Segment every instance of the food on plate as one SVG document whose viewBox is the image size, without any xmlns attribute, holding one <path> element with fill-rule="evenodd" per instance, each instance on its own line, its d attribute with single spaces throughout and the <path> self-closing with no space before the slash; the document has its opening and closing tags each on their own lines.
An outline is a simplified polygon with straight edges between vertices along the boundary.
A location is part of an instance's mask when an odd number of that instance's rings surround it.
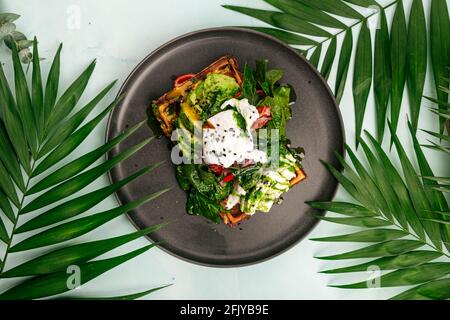
<svg viewBox="0 0 450 320">
<path fill-rule="evenodd" d="M 304 152 L 302 148 L 292 148 L 286 134 L 286 123 L 292 116 L 291 106 L 295 99 L 295 93 L 290 85 L 280 84 L 284 74 L 283 70 L 277 69 L 268 70 L 268 60 L 257 61 L 255 70 L 245 64 L 243 73 L 239 72 L 237 60 L 231 56 L 224 56 L 197 74 L 185 74 L 176 78 L 172 89 L 153 102 L 149 110 L 149 124 L 156 135 L 170 137 L 175 145 L 174 154 L 182 157 L 183 161 L 176 166 L 176 176 L 180 187 L 188 193 L 186 208 L 189 214 L 203 216 L 217 223 L 223 222 L 230 226 L 234 226 L 247 219 L 257 212 L 269 212 L 272 206 L 282 201 L 282 195 L 295 185 L 306 179 L 306 174 L 302 166 Z"/>
</svg>

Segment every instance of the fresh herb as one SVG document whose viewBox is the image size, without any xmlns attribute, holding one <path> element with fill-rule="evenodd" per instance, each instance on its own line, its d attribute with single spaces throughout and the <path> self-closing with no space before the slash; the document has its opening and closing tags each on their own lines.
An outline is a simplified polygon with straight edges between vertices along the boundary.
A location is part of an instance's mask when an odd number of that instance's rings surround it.
<svg viewBox="0 0 450 320">
<path fill-rule="evenodd" d="M 237 178 L 239 182 L 239 185 L 245 190 L 249 190 L 255 186 L 261 178 L 262 175 L 261 170 L 261 165 L 256 165 L 258 166 L 254 166 L 243 169 L 239 174 Z"/>
<path fill-rule="evenodd" d="M 196 190 L 192 190 L 189 194 L 186 206 L 187 212 L 192 215 L 198 215 L 203 216 L 218 224 L 221 222 L 220 213 L 222 209 L 220 205 L 218 205 L 215 201 L 211 200 L 200 192 Z"/>
<path fill-rule="evenodd" d="M 291 110 L 289 105 L 290 95 L 290 88 L 286 86 L 280 86 L 274 90 L 274 97 L 269 96 L 260 101 L 259 104 L 261 106 L 269 106 L 271 111 L 272 119 L 268 125 L 269 129 L 280 129 L 280 139 L 284 139 L 286 135 L 286 123 L 291 117 Z"/>
<path fill-rule="evenodd" d="M 249 103 L 253 105 L 257 104 L 258 96 L 256 93 L 256 83 L 255 79 L 254 70 L 246 64 L 244 68 L 244 78 L 242 86 L 242 93 L 241 98 L 244 99 L 248 99 Z"/>
<path fill-rule="evenodd" d="M 246 120 L 244 118 L 239 112 L 235 111 L 233 113 L 233 117 L 238 127 L 243 130 L 246 130 L 247 126 Z"/>
<path fill-rule="evenodd" d="M 181 165 L 180 165 L 176 167 L 176 178 L 180 186 L 183 190 L 187 191 L 190 189 L 191 185 L 190 179 L 186 176 L 185 166 Z"/>
<path fill-rule="evenodd" d="M 256 61 L 255 79 L 257 83 L 261 88 L 267 96 L 273 96 L 274 89 L 277 82 L 282 79 L 284 75 L 284 71 L 280 69 L 267 70 L 268 62 L 267 58 L 264 60 Z"/>
</svg>

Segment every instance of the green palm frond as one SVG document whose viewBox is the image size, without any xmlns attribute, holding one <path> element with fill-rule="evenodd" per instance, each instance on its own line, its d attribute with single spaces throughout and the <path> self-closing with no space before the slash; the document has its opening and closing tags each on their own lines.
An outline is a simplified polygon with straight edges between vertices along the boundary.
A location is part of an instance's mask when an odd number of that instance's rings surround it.
<svg viewBox="0 0 450 320">
<path fill-rule="evenodd" d="M 401 167 L 399 171 L 382 148 L 380 143 L 366 131 L 367 139 L 359 139 L 368 164 L 362 163 L 347 145 L 347 150 L 350 160 L 347 162 L 337 154 L 344 169 L 343 174 L 326 163 L 324 164 L 356 202 L 309 202 L 310 207 L 336 213 L 337 216 L 318 217 L 323 220 L 335 223 L 365 228 L 355 233 L 312 239 L 323 242 L 349 242 L 370 244 L 359 249 L 330 256 L 316 257 L 325 260 L 366 259 L 374 259 L 363 263 L 321 271 L 322 273 L 335 274 L 366 272 L 375 266 L 384 273 L 378 278 L 380 287 L 416 286 L 394 297 L 394 299 L 450 299 L 447 276 L 450 272 L 450 213 L 449 204 L 443 194 L 447 179 L 435 177 L 416 137 L 413 125 L 409 123 L 410 131 L 415 152 L 416 161 L 409 159 L 391 124 L 390 129 Z M 373 287 L 372 279 L 332 287 L 347 289 L 368 288 Z M 419 169 L 415 170 L 415 161 Z"/>
<path fill-rule="evenodd" d="M 223 5 L 228 9 L 253 17 L 269 25 L 260 27 L 246 27 L 274 36 L 300 50 L 321 72 L 324 77 L 328 79 L 332 68 L 336 67 L 336 77 L 333 82 L 336 99 L 340 102 L 345 88 L 351 56 L 354 51 L 353 95 L 354 99 L 357 145 L 361 134 L 368 96 L 372 86 L 374 91 L 377 128 L 377 139 L 381 144 L 384 134 L 389 101 L 391 99 L 390 120 L 395 133 L 398 124 L 404 90 L 406 83 L 410 100 L 410 112 L 413 129 L 417 128 L 427 68 L 427 51 L 430 46 L 432 65 L 437 89 L 444 84 L 442 79 L 449 77 L 450 35 L 450 24 L 446 0 L 431 0 L 430 28 L 428 33 L 422 0 L 412 0 L 409 19 L 406 18 L 403 0 L 395 0 L 382 7 L 376 0 L 261 0 L 272 6 L 274 10 L 263 10 L 241 6 Z M 375 32 L 369 31 L 368 24 L 378 15 L 379 26 Z M 390 25 L 386 17 L 386 10 L 395 6 L 395 12 Z M 447 101 L 448 93 L 439 92 L 440 101 Z M 353 20 L 348 24 L 344 24 L 335 16 Z M 353 33 L 359 26 L 359 34 L 354 45 Z M 374 48 L 370 45 L 373 35 L 375 37 Z M 444 127 L 441 121 L 441 133 Z"/>
<path fill-rule="evenodd" d="M 28 85 L 26 76 L 21 65 L 17 47 L 12 45 L 12 56 L 14 72 L 14 91 L 10 86 L 0 63 L 0 243 L 4 253 L 0 261 L 0 280 L 23 277 L 29 277 L 12 287 L 0 287 L 0 299 L 35 299 L 54 296 L 68 292 L 72 289 L 67 284 L 69 267 L 76 266 L 80 273 L 82 285 L 117 266 L 151 249 L 155 245 L 149 245 L 128 253 L 107 259 L 95 260 L 99 256 L 157 230 L 164 226 L 157 225 L 144 230 L 101 240 L 74 243 L 73 240 L 102 226 L 119 216 L 154 199 L 164 193 L 167 189 L 149 195 L 130 203 L 98 213 L 80 216 L 124 186 L 158 167 L 159 163 L 141 169 L 121 181 L 87 193 L 82 190 L 104 175 L 114 166 L 135 154 L 152 140 L 147 139 L 133 146 L 112 158 L 97 164 L 98 160 L 104 157 L 106 153 L 137 131 L 145 122 L 137 124 L 101 146 L 76 159 L 59 164 L 79 146 L 119 102 L 119 97 L 90 120 L 85 120 L 110 91 L 115 82 L 111 83 L 81 109 L 75 110 L 94 70 L 95 62 L 91 63 L 58 98 L 61 45 L 56 54 L 45 85 L 42 80 L 38 48 L 36 38 L 33 47 L 31 86 Z M 54 249 L 28 259 L 17 265 L 10 265 L 10 256 L 17 252 L 26 253 L 33 249 L 40 249 L 57 244 L 63 244 Z M 138 298 L 159 289 L 151 290 L 116 298 L 125 299 Z"/>
</svg>

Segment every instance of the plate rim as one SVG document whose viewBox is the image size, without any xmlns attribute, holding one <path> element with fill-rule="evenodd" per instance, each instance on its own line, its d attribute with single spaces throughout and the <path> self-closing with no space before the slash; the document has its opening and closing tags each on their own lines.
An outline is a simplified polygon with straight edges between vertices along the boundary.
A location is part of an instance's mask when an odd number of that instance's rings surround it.
<svg viewBox="0 0 450 320">
<path fill-rule="evenodd" d="M 346 141 L 346 134 L 342 114 L 333 92 L 325 79 L 311 62 L 292 47 L 275 37 L 262 32 L 247 28 L 237 27 L 213 27 L 195 30 L 178 36 L 162 44 L 148 54 L 137 64 L 123 81 L 117 93 L 116 98 L 120 97 L 123 93 L 125 88 L 129 82 L 140 70 L 143 65 L 156 54 L 178 41 L 201 34 L 219 31 L 231 32 L 236 31 L 256 35 L 277 43 L 293 53 L 306 64 L 318 77 L 326 89 L 331 99 L 337 114 L 339 125 L 341 129 L 342 148 L 337 152 L 346 160 L 347 154 L 345 149 Z M 316 218 L 309 229 L 301 236 L 283 249 L 276 252 L 261 259 L 243 263 L 222 264 L 202 262 L 177 254 L 162 246 L 156 243 L 149 235 L 143 236 L 158 248 L 173 257 L 195 265 L 220 269 L 239 268 L 246 267 L 262 263 L 271 260 L 292 249 L 307 237 L 317 226 L 321 220 Z M 111 132 L 111 124 L 115 109 L 114 107 L 109 113 L 105 131 L 104 142 L 107 143 Z M 137 231 L 141 230 L 128 212 L 125 215 L 132 225 Z M 336 197 L 340 184 L 337 183 L 332 193 L 330 202 Z M 112 169 L 107 172 L 109 183 L 113 184 Z M 119 205 L 124 205 L 115 191 L 114 195 Z M 317 209 L 318 215 L 324 216 L 326 211 Z M 106 153 L 106 160 L 110 159 L 112 150 Z M 343 168 L 340 164 L 337 171 L 341 172 Z"/>
</svg>

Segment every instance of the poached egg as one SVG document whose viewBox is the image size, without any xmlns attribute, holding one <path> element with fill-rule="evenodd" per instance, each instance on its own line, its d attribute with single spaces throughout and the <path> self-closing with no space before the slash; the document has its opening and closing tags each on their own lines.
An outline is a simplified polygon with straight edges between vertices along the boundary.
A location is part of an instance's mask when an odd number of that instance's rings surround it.
<svg viewBox="0 0 450 320">
<path fill-rule="evenodd" d="M 208 119 L 209 128 L 203 128 L 203 159 L 206 164 L 211 164 L 222 165 L 225 169 L 231 166 L 235 163 L 242 163 L 246 160 L 250 160 L 256 163 L 267 163 L 267 157 L 265 152 L 257 149 L 253 136 L 254 131 L 251 128 L 254 122 L 260 117 L 257 108 L 249 103 L 247 99 L 240 100 L 234 99 L 230 99 L 221 106 L 222 111 Z M 223 110 L 229 106 L 237 108 Z"/>
</svg>

